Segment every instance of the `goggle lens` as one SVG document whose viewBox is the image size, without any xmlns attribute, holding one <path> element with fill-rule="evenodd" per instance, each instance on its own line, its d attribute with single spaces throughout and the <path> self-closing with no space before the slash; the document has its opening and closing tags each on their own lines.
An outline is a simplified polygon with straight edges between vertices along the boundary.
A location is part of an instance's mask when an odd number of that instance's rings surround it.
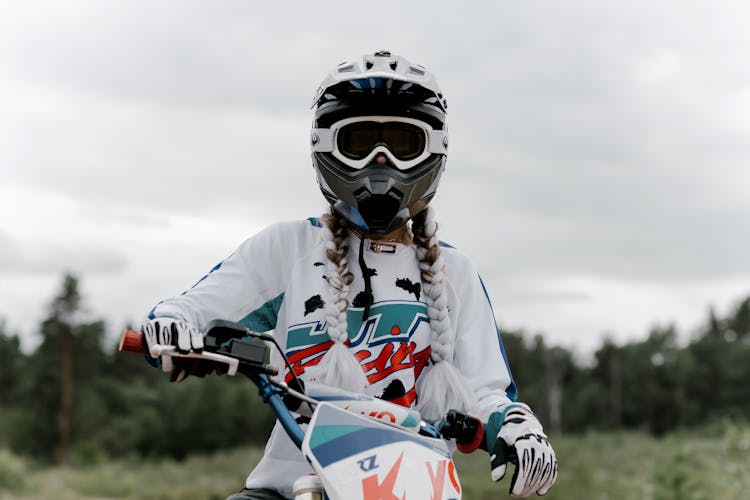
<svg viewBox="0 0 750 500">
<path fill-rule="evenodd" d="M 380 123 L 376 122 L 356 122 L 343 126 L 337 133 L 337 146 L 342 155 L 354 160 L 362 160 L 376 147 L 383 144 L 398 160 L 406 161 L 416 158 L 424 152 L 426 145 L 426 138 L 424 130 L 417 126 L 409 123 L 391 122 Z"/>
</svg>

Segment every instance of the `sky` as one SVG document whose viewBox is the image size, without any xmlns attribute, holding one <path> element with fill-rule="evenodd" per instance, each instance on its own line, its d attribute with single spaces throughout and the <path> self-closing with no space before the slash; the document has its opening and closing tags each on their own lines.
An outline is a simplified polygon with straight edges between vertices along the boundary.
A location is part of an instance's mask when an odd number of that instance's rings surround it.
<svg viewBox="0 0 750 500">
<path fill-rule="evenodd" d="M 38 326 L 67 271 L 78 275 L 88 316 L 105 319 L 112 339 L 126 323 L 138 324 L 155 302 L 185 290 L 253 233 L 274 222 L 318 215 L 327 207 L 315 181 L 308 144 L 312 97 L 323 76 L 338 63 L 384 48 L 430 68 L 446 94 L 451 145 L 448 164 L 434 202 L 442 238 L 473 258 L 488 288 L 501 329 L 543 333 L 549 343 L 591 354 L 605 337 L 624 342 L 645 337 L 652 325 L 676 324 L 686 341 L 705 321 L 709 306 L 723 314 L 750 292 L 750 34 L 750 3 L 738 1 L 559 0 L 518 2 L 381 1 L 376 4 L 344 2 L 307 3 L 230 1 L 10 1 L 0 5 L 0 316 L 30 350 L 38 341 Z"/>
</svg>

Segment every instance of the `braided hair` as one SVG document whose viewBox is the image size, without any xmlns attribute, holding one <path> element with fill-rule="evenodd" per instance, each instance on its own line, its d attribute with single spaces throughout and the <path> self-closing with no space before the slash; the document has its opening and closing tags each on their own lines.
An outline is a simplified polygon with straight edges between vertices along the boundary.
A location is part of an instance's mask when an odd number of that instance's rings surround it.
<svg viewBox="0 0 750 500">
<path fill-rule="evenodd" d="M 348 338 L 348 325 L 347 318 L 349 286 L 353 280 L 353 275 L 348 268 L 348 231 L 344 221 L 332 212 L 323 216 L 323 236 L 325 244 L 327 260 L 325 267 L 325 278 L 328 290 L 328 298 L 325 302 L 326 321 L 328 335 L 334 343 L 318 364 L 307 370 L 312 380 L 362 394 L 367 384 L 367 379 L 360 365 L 346 345 Z"/>
<path fill-rule="evenodd" d="M 448 409 L 457 409 L 467 413 L 474 404 L 474 397 L 464 378 L 452 364 L 455 331 L 451 325 L 447 303 L 447 292 L 445 286 L 445 264 L 437 236 L 437 224 L 434 218 L 434 210 L 429 206 L 413 218 L 412 229 L 420 269 L 423 295 L 431 327 L 430 344 L 432 365 L 417 379 L 417 409 L 426 420 L 436 420 L 443 417 Z"/>
<path fill-rule="evenodd" d="M 433 209 L 429 207 L 413 218 L 412 229 L 421 277 L 423 294 L 430 326 L 431 365 L 421 375 L 417 382 L 418 409 L 425 419 L 438 420 L 450 409 L 468 410 L 474 405 L 474 398 L 464 379 L 452 363 L 455 332 L 449 319 L 445 283 L 445 264 L 436 234 L 437 230 Z M 329 336 L 334 344 L 319 363 L 308 370 L 311 377 L 320 382 L 362 393 L 368 382 L 361 367 L 347 347 L 347 318 L 349 286 L 353 280 L 353 275 L 348 269 L 348 231 L 345 221 L 332 212 L 322 217 L 327 260 L 325 277 L 329 295 L 325 309 Z"/>
</svg>

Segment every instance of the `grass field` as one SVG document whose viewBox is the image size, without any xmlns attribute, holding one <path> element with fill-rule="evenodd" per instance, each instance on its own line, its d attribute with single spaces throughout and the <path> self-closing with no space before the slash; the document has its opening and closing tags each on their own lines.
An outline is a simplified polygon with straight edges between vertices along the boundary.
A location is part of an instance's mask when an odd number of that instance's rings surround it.
<svg viewBox="0 0 750 500">
<path fill-rule="evenodd" d="M 652 500 L 746 500 L 750 499 L 750 428 L 725 424 L 722 430 L 674 434 L 658 439 L 639 433 L 613 433 L 558 437 L 553 440 L 560 462 L 560 477 L 545 499 Z M 137 499 L 190 500 L 223 499 L 241 485 L 248 470 L 261 457 L 262 449 L 243 448 L 207 456 L 196 456 L 183 461 L 145 461 L 133 458 L 111 461 L 89 466 L 39 468 L 0 449 L 0 499 L 38 500 L 59 499 Z M 499 484 L 490 483 L 486 453 L 465 456 L 457 454 L 456 459 L 466 499 L 473 500 L 508 498 L 509 477 Z"/>
</svg>

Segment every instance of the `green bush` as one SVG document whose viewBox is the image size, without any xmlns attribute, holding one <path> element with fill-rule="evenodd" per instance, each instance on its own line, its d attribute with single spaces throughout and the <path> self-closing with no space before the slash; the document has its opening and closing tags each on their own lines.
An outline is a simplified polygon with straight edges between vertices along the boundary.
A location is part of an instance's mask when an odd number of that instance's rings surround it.
<svg viewBox="0 0 750 500">
<path fill-rule="evenodd" d="M 15 492 L 26 488 L 26 472 L 27 466 L 24 461 L 4 449 L 0 449 L 0 492 Z"/>
</svg>

